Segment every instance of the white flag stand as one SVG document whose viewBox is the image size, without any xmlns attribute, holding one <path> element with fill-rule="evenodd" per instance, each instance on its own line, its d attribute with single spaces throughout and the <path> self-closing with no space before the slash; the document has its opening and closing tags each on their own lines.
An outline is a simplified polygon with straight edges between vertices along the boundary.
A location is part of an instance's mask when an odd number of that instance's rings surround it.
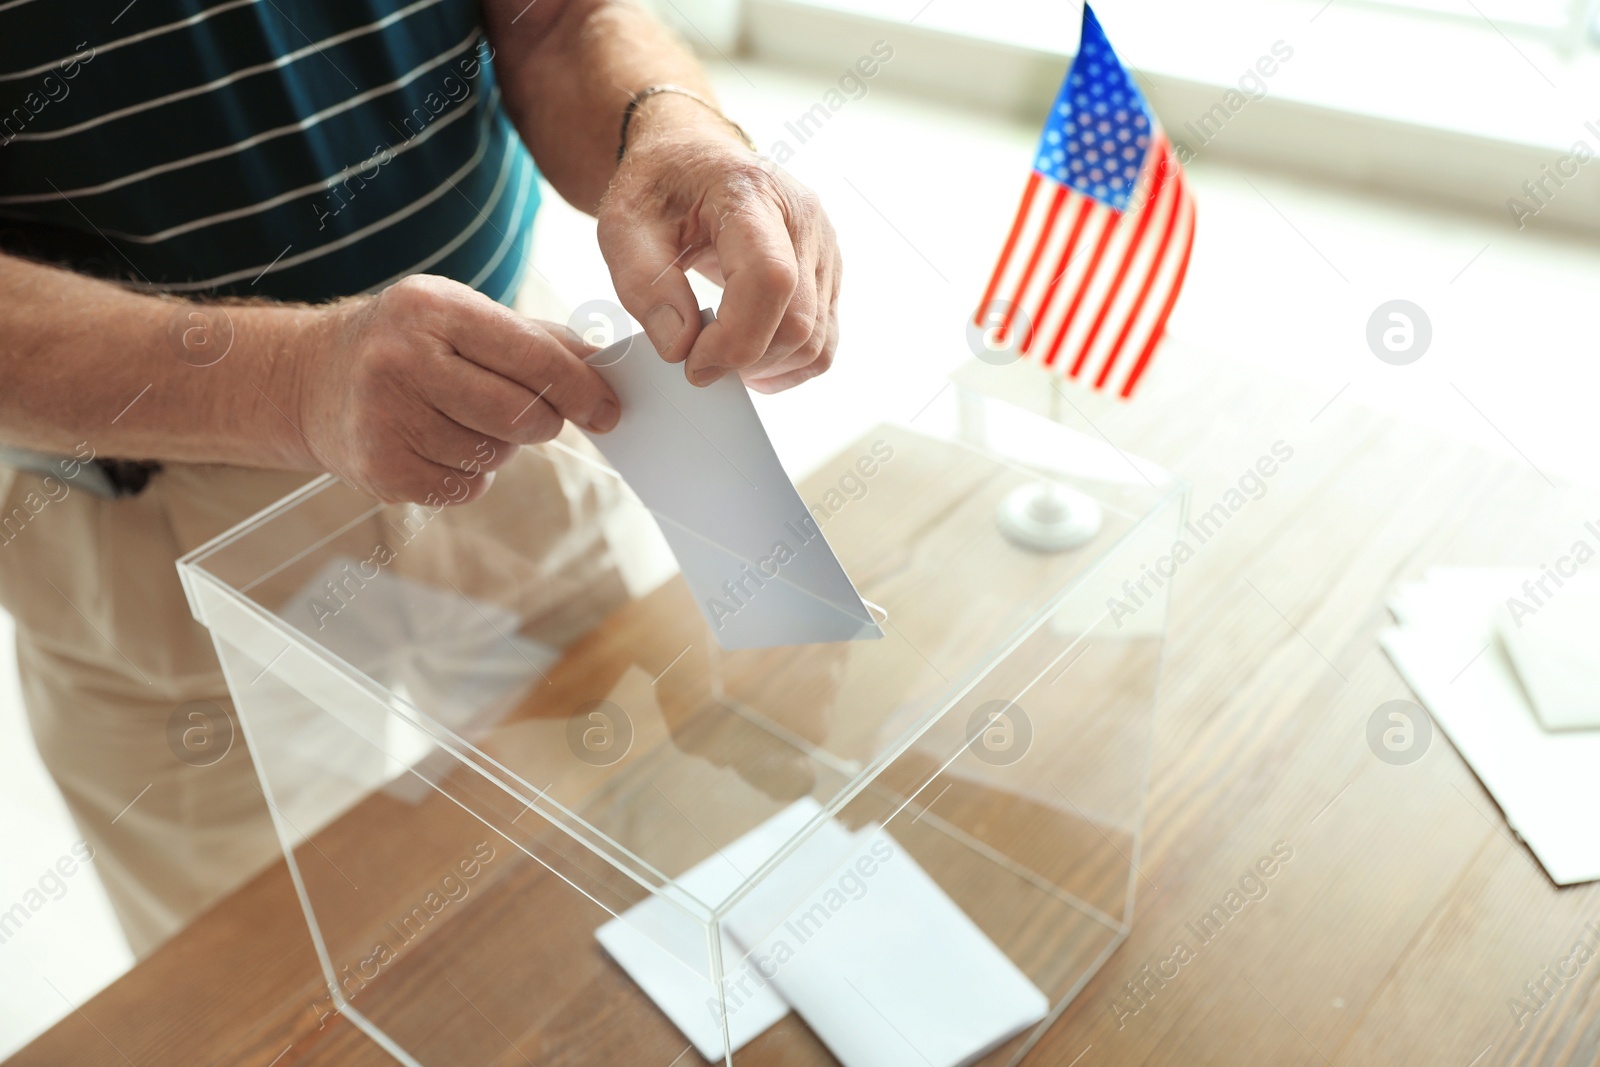
<svg viewBox="0 0 1600 1067">
<path fill-rule="evenodd" d="M 1101 506 L 1091 497 L 1051 480 L 1040 479 L 1012 490 L 1002 501 L 997 512 L 997 524 L 1003 535 L 1017 546 L 1036 552 L 1061 552 L 1080 547 L 1094 539 L 1102 526 Z M 980 405 L 963 405 L 962 416 L 965 435 L 974 442 L 985 443 L 988 435 Z M 958 372 L 954 377 L 985 394 L 991 391 L 983 386 L 996 384 L 988 361 L 983 361 L 987 366 L 975 364 L 969 369 L 985 380 Z M 1054 383 L 1041 372 L 1049 391 L 1048 409 L 1042 413 L 1055 422 L 1061 422 L 1061 396 Z M 1017 396 L 1009 398 L 1037 411 L 1036 403 Z M 1014 391 L 1015 371 L 1024 368 L 1008 367 Z"/>
<path fill-rule="evenodd" d="M 1005 536 L 1020 547 L 1040 552 L 1059 552 L 1079 547 L 1093 539 L 1099 531 L 1101 523 L 1100 507 L 1092 498 L 1049 482 L 1040 482 L 1016 488 L 1002 501 L 997 514 L 998 527 Z"/>
<path fill-rule="evenodd" d="M 1059 552 L 1079 547 L 1091 541 L 1099 532 L 1102 520 L 1101 508 L 1093 498 L 1051 481 L 1040 481 L 1014 489 L 1002 501 L 997 514 L 998 527 L 1005 536 L 1020 547 L 1040 552 Z M 1049 418 L 1060 422 L 1060 394 L 1051 382 Z"/>
</svg>

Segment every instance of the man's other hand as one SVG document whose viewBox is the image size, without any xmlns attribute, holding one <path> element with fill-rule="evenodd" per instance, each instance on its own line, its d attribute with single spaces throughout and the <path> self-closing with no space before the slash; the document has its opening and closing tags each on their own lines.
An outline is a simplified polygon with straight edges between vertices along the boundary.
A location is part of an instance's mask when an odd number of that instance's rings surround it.
<svg viewBox="0 0 1600 1067">
<path fill-rule="evenodd" d="M 296 418 L 314 463 L 384 501 L 464 503 L 483 494 L 497 469 L 522 445 L 551 440 L 568 420 L 596 433 L 613 429 L 620 414 L 615 394 L 581 358 L 594 350 L 564 326 L 528 319 L 459 283 L 438 276 L 418 275 L 406 278 L 378 294 L 330 305 L 314 344 L 297 354 Z"/>
<path fill-rule="evenodd" d="M 842 268 L 835 233 L 816 195 L 744 147 L 723 120 L 698 103 L 671 93 L 646 99 L 635 119 L 624 158 L 599 208 L 599 242 L 624 307 L 642 323 L 655 348 L 670 362 L 684 362 L 689 381 L 705 386 L 733 370 L 759 392 L 778 392 L 820 374 L 830 366 L 838 340 L 837 304 Z M 692 267 L 726 288 L 716 321 L 704 327 L 685 272 Z"/>
</svg>

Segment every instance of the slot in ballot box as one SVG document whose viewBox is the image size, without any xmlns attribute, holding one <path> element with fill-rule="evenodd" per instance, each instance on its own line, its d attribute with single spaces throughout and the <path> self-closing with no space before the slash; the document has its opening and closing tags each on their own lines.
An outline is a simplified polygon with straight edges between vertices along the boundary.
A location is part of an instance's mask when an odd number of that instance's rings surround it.
<svg viewBox="0 0 1600 1067">
<path fill-rule="evenodd" d="M 1132 919 L 1154 700 L 1186 489 L 1181 481 L 1070 429 L 952 385 L 906 425 L 881 424 L 798 483 L 810 516 L 881 623 L 881 639 L 724 651 L 649 512 L 581 438 L 524 449 L 471 505 L 410 504 L 385 506 L 330 477 L 320 478 L 180 561 L 193 614 L 211 631 L 326 981 L 325 1010 L 342 1014 L 405 1065 L 1014 1063 L 1125 937 Z M 1098 513 L 1098 532 L 1083 546 L 1058 552 L 1022 547 L 997 521 L 1009 497 L 1028 487 L 1058 488 Z M 747 581 L 730 591 L 729 609 L 763 589 Z"/>
</svg>

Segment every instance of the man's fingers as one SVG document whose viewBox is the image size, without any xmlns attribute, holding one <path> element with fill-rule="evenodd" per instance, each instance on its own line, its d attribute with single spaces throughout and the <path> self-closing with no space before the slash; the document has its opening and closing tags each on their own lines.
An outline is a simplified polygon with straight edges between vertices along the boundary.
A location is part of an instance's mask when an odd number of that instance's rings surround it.
<svg viewBox="0 0 1600 1067">
<path fill-rule="evenodd" d="M 685 273 L 695 253 L 694 246 L 676 247 L 667 227 L 643 223 L 638 217 L 623 213 L 603 216 L 599 228 L 599 243 L 624 308 L 641 323 L 657 352 L 670 363 L 684 361 L 700 332 L 700 306 Z"/>
<path fill-rule="evenodd" d="M 467 360 L 452 356 L 441 360 L 426 376 L 424 392 L 436 409 L 448 418 L 474 432 L 518 444 L 533 444 L 549 440 L 561 431 L 564 419 L 543 397 L 524 386 Z M 585 427 L 602 432 L 610 427 Z"/>
<path fill-rule="evenodd" d="M 746 380 L 745 384 L 749 389 L 762 394 L 776 394 L 792 388 L 821 374 L 825 368 L 806 366 L 768 378 Z"/>
<path fill-rule="evenodd" d="M 747 367 L 768 356 L 782 357 L 801 345 L 811 333 L 817 309 L 814 283 L 797 260 L 794 240 L 777 205 L 760 200 L 728 211 L 714 230 L 713 242 L 726 286 L 716 320 L 700 332 L 689 354 L 686 372 L 696 384 L 709 384 L 728 371 Z"/>
<path fill-rule="evenodd" d="M 838 339 L 837 303 L 842 265 L 836 248 L 825 245 L 815 267 L 815 288 L 819 309 L 814 318 L 814 328 L 803 344 L 784 357 L 766 360 L 742 372 L 747 385 L 756 390 L 769 393 L 781 391 L 826 371 L 831 365 Z"/>
<path fill-rule="evenodd" d="M 561 338 L 538 323 L 483 297 L 482 300 L 463 300 L 444 317 L 444 337 L 462 357 L 523 387 L 566 419 L 592 431 L 603 432 L 614 427 L 621 409 L 614 394 L 595 370 L 584 363 L 580 354 L 589 351 L 575 337 Z"/>
<path fill-rule="evenodd" d="M 482 497 L 491 486 L 495 476 L 495 471 L 485 469 L 474 475 L 445 464 L 438 463 L 418 453 L 413 453 L 404 475 L 379 487 L 379 496 L 393 501 L 408 500 L 415 502 L 455 505 L 470 503 Z"/>
<path fill-rule="evenodd" d="M 410 424 L 402 428 L 401 434 L 415 453 L 425 459 L 460 473 L 471 474 L 491 466 L 498 467 L 514 455 L 516 447 L 510 443 L 464 426 L 435 409 L 420 417 L 415 417 Z"/>
<path fill-rule="evenodd" d="M 841 254 L 836 244 L 832 248 L 830 259 L 832 264 L 826 288 L 820 291 L 826 294 L 827 322 L 827 333 L 822 357 L 829 366 L 837 351 L 840 335 L 839 312 L 839 297 L 842 285 L 843 264 Z"/>
<path fill-rule="evenodd" d="M 370 475 L 384 494 L 421 502 L 430 496 L 456 504 L 481 495 L 481 482 L 516 455 L 519 446 L 462 425 L 437 410 L 423 408 L 391 422 L 399 448 L 411 454 L 403 463 L 394 447 L 374 465 Z"/>
<path fill-rule="evenodd" d="M 746 385 L 753 390 L 766 394 L 778 393 L 800 384 L 825 372 L 830 367 L 838 344 L 839 334 L 839 324 L 835 305 L 829 312 L 826 325 L 819 330 L 819 335 L 816 339 L 817 349 L 814 357 L 787 369 L 781 369 L 770 375 L 746 380 Z"/>
</svg>

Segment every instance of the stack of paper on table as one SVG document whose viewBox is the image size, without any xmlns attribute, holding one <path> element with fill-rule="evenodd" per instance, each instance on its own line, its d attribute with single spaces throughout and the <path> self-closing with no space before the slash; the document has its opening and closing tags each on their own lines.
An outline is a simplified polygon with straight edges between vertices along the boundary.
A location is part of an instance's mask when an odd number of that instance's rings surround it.
<svg viewBox="0 0 1600 1067">
<path fill-rule="evenodd" d="M 1045 1017 L 1048 1000 L 883 829 L 872 825 L 853 833 L 831 820 L 820 827 L 730 911 L 722 925 L 728 1035 L 735 1051 L 793 1008 L 845 1067 L 963 1067 Z M 693 943 L 694 923 L 667 919 L 660 910 L 673 904 L 656 896 L 601 927 L 597 934 L 602 944 L 708 1060 L 723 1057 L 721 1026 L 708 1007 L 713 988 L 706 978 L 704 937 Z M 676 884 L 692 891 L 733 889 L 820 810 L 806 797 L 687 873 Z"/>
<path fill-rule="evenodd" d="M 1497 611 L 1497 631 L 1540 720 L 1547 729 L 1600 729 L 1600 575 L 1577 573 L 1553 586 L 1544 574 L 1542 589 L 1531 584 Z"/>
<path fill-rule="evenodd" d="M 1519 595 L 1527 569 L 1431 568 L 1422 582 L 1403 584 L 1388 603 L 1399 625 L 1380 634 L 1380 641 L 1398 669 L 1498 803 L 1507 820 L 1558 885 L 1600 879 L 1600 833 L 1595 826 L 1600 807 L 1600 730 L 1547 730 L 1539 722 L 1513 666 L 1496 634 L 1496 612 L 1503 611 L 1508 597 Z"/>
</svg>

